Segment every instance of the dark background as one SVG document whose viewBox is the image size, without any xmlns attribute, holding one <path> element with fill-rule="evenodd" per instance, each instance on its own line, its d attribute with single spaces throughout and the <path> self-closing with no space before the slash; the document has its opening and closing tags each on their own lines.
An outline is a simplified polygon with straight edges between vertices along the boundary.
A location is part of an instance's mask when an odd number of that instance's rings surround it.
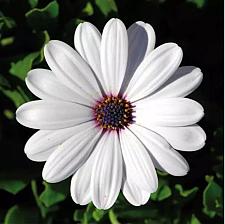
<svg viewBox="0 0 225 224">
<path fill-rule="evenodd" d="M 135 0 L 117 0 L 114 5 L 112 0 L 69 1 L 17 0 L 0 0 L 0 223 L 8 224 L 27 223 L 97 223 L 127 223 L 174 224 L 223 223 L 223 209 L 223 118 L 224 96 L 223 91 L 224 77 L 223 64 L 224 60 L 223 55 L 224 26 L 223 21 L 223 0 Z M 198 152 L 182 153 L 190 164 L 190 173 L 184 177 L 174 177 L 159 173 L 160 185 L 158 193 L 144 206 L 138 208 L 129 205 L 121 195 L 112 210 L 103 212 L 96 209 L 91 204 L 87 207 L 75 205 L 69 195 L 69 180 L 60 184 L 48 185 L 42 183 L 41 172 L 43 164 L 30 161 L 23 152 L 24 146 L 27 140 L 35 131 L 24 127 L 16 122 L 14 112 L 19 105 L 35 98 L 27 89 L 24 83 L 25 74 L 32 68 L 47 66 L 42 56 L 43 47 L 49 38 L 62 40 L 73 46 L 73 40 L 74 30 L 80 21 L 90 21 L 101 30 L 110 17 L 119 17 L 128 28 L 133 22 L 140 20 L 151 24 L 156 31 L 156 46 L 168 42 L 174 42 L 182 47 L 184 55 L 182 65 L 192 65 L 201 68 L 204 76 L 202 84 L 190 97 L 202 104 L 205 110 L 205 116 L 200 123 L 207 135 L 206 146 Z M 49 3 L 54 5 L 53 9 L 44 9 Z M 35 56 L 29 55 L 35 51 Z M 39 11 L 34 8 L 43 9 Z"/>
</svg>

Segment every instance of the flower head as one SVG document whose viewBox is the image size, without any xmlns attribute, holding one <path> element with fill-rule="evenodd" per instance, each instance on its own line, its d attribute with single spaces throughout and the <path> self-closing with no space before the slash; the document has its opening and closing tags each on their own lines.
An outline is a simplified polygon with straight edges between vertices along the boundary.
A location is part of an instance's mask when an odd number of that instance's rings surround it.
<svg viewBox="0 0 225 224">
<path fill-rule="evenodd" d="M 125 99 L 121 97 L 117 96 L 107 96 L 101 101 L 97 102 L 96 106 L 94 108 L 94 116 L 95 120 L 97 123 L 97 125 L 106 130 L 118 130 L 123 129 L 133 122 L 133 107 L 131 103 Z"/>
<path fill-rule="evenodd" d="M 59 182 L 73 175 L 71 182 L 71 196 L 76 203 L 83 205 L 92 201 L 97 208 L 106 209 L 110 208 L 116 200 L 121 188 L 127 200 L 135 206 L 145 204 L 148 200 L 151 193 L 156 191 L 158 184 L 158 180 L 155 168 L 162 170 L 174 176 L 182 176 L 188 173 L 189 167 L 187 161 L 175 150 L 188 151 L 198 150 L 204 146 L 206 137 L 204 131 L 196 124 L 203 116 L 203 107 L 198 103 L 185 97 L 198 87 L 202 79 L 202 74 L 199 68 L 189 66 L 179 67 L 182 57 L 182 50 L 177 44 L 167 43 L 155 48 L 155 34 L 153 29 L 149 24 L 142 22 L 136 22 L 127 29 L 119 19 L 112 19 L 105 25 L 102 35 L 92 23 L 84 22 L 78 26 L 75 33 L 75 50 L 61 41 L 51 40 L 45 47 L 44 52 L 45 58 L 51 70 L 41 69 L 30 70 L 26 79 L 26 83 L 31 92 L 41 99 L 27 103 L 18 108 L 16 114 L 18 122 L 30 128 L 39 129 L 28 141 L 25 146 L 25 152 L 30 159 L 36 161 L 46 161 L 42 175 L 44 180 L 51 183 Z"/>
</svg>

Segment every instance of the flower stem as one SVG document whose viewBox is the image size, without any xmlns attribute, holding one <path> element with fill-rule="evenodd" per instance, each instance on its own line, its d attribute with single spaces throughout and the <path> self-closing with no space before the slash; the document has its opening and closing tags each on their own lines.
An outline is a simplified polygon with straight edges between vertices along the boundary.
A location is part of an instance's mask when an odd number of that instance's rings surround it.
<svg viewBox="0 0 225 224">
<path fill-rule="evenodd" d="M 46 214 L 45 207 L 44 207 L 39 199 L 38 193 L 37 190 L 37 184 L 35 180 L 32 180 L 31 183 L 31 187 L 33 195 L 35 199 L 36 203 L 40 210 L 41 216 L 43 219 L 46 218 Z"/>
</svg>

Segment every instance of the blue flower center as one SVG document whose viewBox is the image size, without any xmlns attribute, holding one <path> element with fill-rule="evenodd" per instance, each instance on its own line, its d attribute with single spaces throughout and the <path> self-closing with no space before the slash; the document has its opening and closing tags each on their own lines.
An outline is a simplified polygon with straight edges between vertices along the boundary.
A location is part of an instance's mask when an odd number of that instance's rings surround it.
<svg viewBox="0 0 225 224">
<path fill-rule="evenodd" d="M 128 101 L 123 98 L 112 96 L 108 96 L 104 98 L 103 99 L 103 100 L 97 102 L 96 107 L 95 105 L 94 112 L 95 118 L 99 126 L 104 129 L 112 130 L 116 130 L 123 129 L 133 122 L 133 120 L 134 116 L 132 115 L 134 106 Z"/>
</svg>

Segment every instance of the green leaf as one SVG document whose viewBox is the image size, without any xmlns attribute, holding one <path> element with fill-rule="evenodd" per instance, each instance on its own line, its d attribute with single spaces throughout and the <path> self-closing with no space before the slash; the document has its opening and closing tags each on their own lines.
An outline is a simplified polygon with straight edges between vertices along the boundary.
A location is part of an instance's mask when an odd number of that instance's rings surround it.
<svg viewBox="0 0 225 224">
<path fill-rule="evenodd" d="M 209 183 L 213 181 L 214 180 L 214 176 L 212 176 L 206 175 L 205 178 L 205 180 Z"/>
<path fill-rule="evenodd" d="M 105 213 L 105 211 L 104 210 L 96 209 L 92 212 L 94 213 L 92 214 L 95 221 L 96 219 L 97 223 L 99 221 L 102 219 Z"/>
<path fill-rule="evenodd" d="M 109 214 L 109 219 L 111 223 L 112 224 L 120 224 L 120 223 L 117 218 L 117 216 L 112 209 L 110 209 Z"/>
<path fill-rule="evenodd" d="M 58 1 L 52 1 L 45 7 L 41 9 L 35 8 L 26 13 L 25 15 L 27 19 L 28 24 L 34 29 L 37 30 L 48 30 L 55 27 L 56 25 L 59 12 L 59 6 L 57 2 Z"/>
<path fill-rule="evenodd" d="M 187 0 L 188 2 L 192 2 L 193 3 L 199 8 L 201 8 L 205 5 L 206 1 L 207 0 Z"/>
<path fill-rule="evenodd" d="M 208 183 L 208 184 L 203 192 L 203 199 L 204 211 L 208 216 L 213 217 L 217 214 L 217 215 L 222 216 L 223 204 L 223 194 L 222 187 L 215 182 L 213 178 L 214 177 L 206 176 L 206 180 Z"/>
<path fill-rule="evenodd" d="M 84 216 L 82 222 L 82 224 L 88 224 L 92 221 L 90 220 L 93 220 L 93 213 L 96 209 L 93 203 L 89 203 L 85 211 Z"/>
<path fill-rule="evenodd" d="M 11 86 L 8 80 L 1 74 L 0 75 L 0 87 L 5 88 L 10 88 Z"/>
<path fill-rule="evenodd" d="M 29 5 L 30 3 L 31 8 L 33 8 L 37 6 L 38 2 L 38 0 L 28 0 Z"/>
<path fill-rule="evenodd" d="M 21 59 L 21 60 L 14 62 L 11 63 L 11 67 L 9 71 L 12 75 L 23 81 L 21 82 L 20 85 L 17 79 L 14 85 L 7 80 L 10 78 L 10 74 L 8 79 L 1 74 L 0 75 L 0 90 L 6 97 L 7 98 L 13 102 L 16 107 L 18 107 L 22 104 L 30 100 L 29 96 L 29 92 L 27 96 L 26 90 L 21 86 L 24 86 L 24 82 L 23 82 L 24 79 L 27 74 L 27 73 L 31 68 L 35 59 L 39 54 L 38 52 L 34 52 L 34 53 L 29 54 Z"/>
<path fill-rule="evenodd" d="M 43 50 L 44 46 L 50 39 L 50 38 L 47 31 L 45 31 L 37 33 L 36 38 L 37 36 L 37 44 L 41 51 L 33 52 L 21 58 L 20 59 L 20 60 L 13 62 L 11 62 L 11 66 L 9 72 L 9 73 L 23 81 L 24 81 L 25 78 L 27 74 L 32 68 L 32 66 L 40 63 L 44 58 Z M 9 92 L 4 91 L 4 94 L 8 96 L 9 98 L 13 98 L 14 103 L 16 99 L 18 102 L 17 98 L 21 98 L 20 97 L 16 90 L 14 88 L 13 92 Z M 1 74 L 0 79 L 0 87 L 2 83 L 5 85 L 7 80 L 4 80 L 4 78 Z M 19 103 L 17 102 L 16 105 L 19 105 L 24 102 L 20 100 L 19 99 Z M 22 89 L 18 91 L 23 94 L 24 90 Z M 17 95 L 16 97 L 13 96 Z"/>
<path fill-rule="evenodd" d="M 206 210 L 208 209 L 204 207 L 202 211 L 204 212 L 202 213 L 204 213 L 211 218 L 214 218 L 216 216 L 216 212 L 214 211 Z"/>
<path fill-rule="evenodd" d="M 6 109 L 3 111 L 5 117 L 9 119 L 9 120 L 13 120 L 15 116 L 14 117 L 14 112 L 10 110 Z"/>
<path fill-rule="evenodd" d="M 183 189 L 183 186 L 179 184 L 176 184 L 174 188 L 175 188 L 173 200 L 173 204 L 179 206 L 185 206 L 186 203 L 187 205 L 187 203 L 195 198 L 196 194 L 198 191 L 199 190 L 198 187 L 194 187 L 190 189 Z"/>
<path fill-rule="evenodd" d="M 31 70 L 34 60 L 38 57 L 40 53 L 38 52 L 34 52 L 29 54 L 20 60 L 16 62 L 12 62 L 11 65 L 11 69 L 10 67 L 9 73 L 17 77 L 22 80 L 24 80 L 29 70 Z"/>
<path fill-rule="evenodd" d="M 201 224 L 201 223 L 195 215 L 196 214 L 192 214 L 190 222 L 190 224 Z"/>
<path fill-rule="evenodd" d="M 106 17 L 111 14 L 116 14 L 118 11 L 116 4 L 114 0 L 95 0 L 95 3 L 104 16 L 106 16 Z"/>
<path fill-rule="evenodd" d="M 24 91 L 21 87 L 17 86 L 18 87 L 14 90 L 6 90 L 0 87 L 0 91 L 8 98 L 13 102 L 16 108 L 17 108 L 24 103 L 28 101 L 29 101 L 29 99 L 27 95 L 26 95 Z"/>
<path fill-rule="evenodd" d="M 94 203 L 89 203 L 85 211 L 84 209 L 75 210 L 73 217 L 74 222 L 75 221 L 79 221 L 82 224 L 87 224 L 91 223 L 92 220 L 93 222 L 93 213 L 97 210 L 93 204 Z M 99 213 L 97 216 L 101 217 L 100 216 Z"/>
<path fill-rule="evenodd" d="M 75 210 L 75 211 L 73 215 L 73 220 L 77 222 L 78 221 L 82 221 L 82 220 L 84 216 L 85 211 L 86 210 L 82 209 L 77 210 L 79 209 Z"/>
<path fill-rule="evenodd" d="M 19 180 L 7 179 L 9 180 L 5 179 L 1 179 L 3 180 L 0 180 L 0 189 L 2 189 L 6 191 L 15 195 L 16 194 L 22 190 L 27 186 L 28 182 L 27 180 Z"/>
<path fill-rule="evenodd" d="M 87 3 L 83 10 L 82 11 L 83 14 L 89 16 L 93 15 L 94 11 L 93 7 L 91 3 L 92 2 L 87 2 Z"/>
<path fill-rule="evenodd" d="M 152 194 L 151 195 L 151 199 L 156 201 L 160 201 L 164 200 L 169 197 L 170 197 L 172 193 L 170 187 L 167 185 L 163 185 L 159 186 L 156 192 Z"/>
<path fill-rule="evenodd" d="M 49 207 L 53 205 L 66 199 L 67 196 L 69 191 L 69 185 L 68 181 L 64 181 L 56 184 L 51 184 L 44 182 L 43 183 L 45 187 L 45 189 L 41 194 L 39 198 L 42 203 L 47 207 Z"/>
<path fill-rule="evenodd" d="M 7 37 L 2 39 L 1 38 L 0 45 L 3 47 L 8 46 L 12 44 L 13 44 L 15 38 L 13 37 Z"/>
<path fill-rule="evenodd" d="M 4 224 L 18 224 L 39 223 L 39 214 L 37 209 L 33 208 L 29 208 L 21 207 L 17 205 L 16 205 L 12 207 L 8 210 L 8 211 L 5 217 Z"/>
<path fill-rule="evenodd" d="M 9 17 L 5 17 L 1 12 L 0 14 L 0 31 L 8 30 L 14 28 L 16 26 L 16 22 L 14 21 L 15 20 Z"/>
<path fill-rule="evenodd" d="M 182 186 L 183 185 L 177 184 L 176 183 L 175 188 L 179 193 L 180 196 L 185 197 L 190 197 L 195 195 L 198 190 L 198 187 L 194 187 L 194 188 L 188 190 L 184 190 Z"/>
</svg>

